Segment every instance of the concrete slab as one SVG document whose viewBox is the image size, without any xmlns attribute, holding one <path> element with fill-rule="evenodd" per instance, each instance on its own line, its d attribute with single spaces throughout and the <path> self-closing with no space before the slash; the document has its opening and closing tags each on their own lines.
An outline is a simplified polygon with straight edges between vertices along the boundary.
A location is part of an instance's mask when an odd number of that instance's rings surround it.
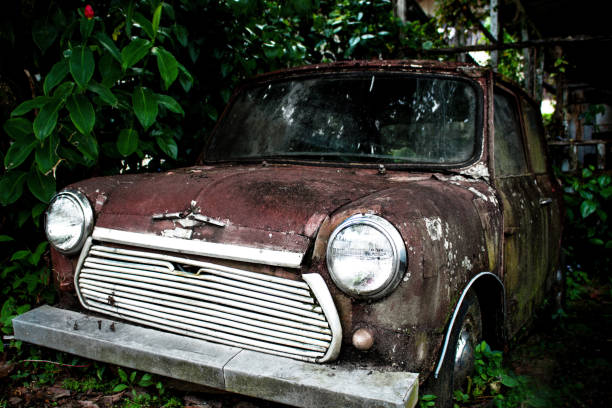
<svg viewBox="0 0 612 408">
<path fill-rule="evenodd" d="M 223 366 L 242 349 L 205 342 L 191 338 L 140 327 L 49 306 L 43 306 L 12 319 L 16 339 L 59 350 L 100 361 L 119 365 L 212 387 L 224 389 Z"/>
<path fill-rule="evenodd" d="M 16 339 L 101 361 L 128 367 L 211 387 L 300 407 L 415 407 L 418 399 L 418 374 L 405 372 L 391 372 L 351 369 L 339 366 L 307 363 L 271 355 L 254 352 L 145 328 L 48 306 L 43 306 L 12 319 Z"/>
<path fill-rule="evenodd" d="M 418 374 L 405 372 L 384 372 L 311 364 L 245 350 L 232 359 L 224 368 L 227 391 L 276 401 L 295 406 L 314 407 L 412 407 L 416 405 L 418 397 Z"/>
</svg>

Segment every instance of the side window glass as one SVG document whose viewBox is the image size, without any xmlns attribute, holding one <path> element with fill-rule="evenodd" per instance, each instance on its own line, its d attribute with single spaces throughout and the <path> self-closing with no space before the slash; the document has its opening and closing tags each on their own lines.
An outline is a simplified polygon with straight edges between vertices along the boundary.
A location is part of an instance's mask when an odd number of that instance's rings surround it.
<svg viewBox="0 0 612 408">
<path fill-rule="evenodd" d="M 531 162 L 534 173 L 547 173 L 546 156 L 546 151 L 544 143 L 544 136 L 540 118 L 541 118 L 540 112 L 530 103 L 525 99 L 521 98 L 522 107 L 526 131 L 529 157 Z"/>
<path fill-rule="evenodd" d="M 520 123 L 513 97 L 496 89 L 494 97 L 494 130 L 495 134 L 494 147 L 494 153 L 495 171 L 498 176 L 520 175 L 527 173 L 527 167 L 522 139 Z"/>
</svg>

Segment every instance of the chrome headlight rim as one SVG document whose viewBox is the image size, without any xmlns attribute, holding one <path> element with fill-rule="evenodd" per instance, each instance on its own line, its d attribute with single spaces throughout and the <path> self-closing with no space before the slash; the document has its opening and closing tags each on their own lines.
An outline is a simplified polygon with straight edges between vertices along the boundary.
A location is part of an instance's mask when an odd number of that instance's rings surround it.
<svg viewBox="0 0 612 408">
<path fill-rule="evenodd" d="M 90 236 L 93 230 L 94 218 L 93 210 L 85 194 L 75 189 L 65 189 L 55 194 L 50 201 L 45 214 L 45 233 L 48 240 L 55 250 L 66 255 L 71 255 L 80 251 L 88 237 Z M 49 236 L 47 229 L 49 212 L 52 207 L 54 202 L 60 198 L 67 198 L 74 202 L 81 211 L 83 216 L 83 222 L 81 226 L 80 235 L 78 240 L 72 247 L 67 249 L 56 246 Z"/>
<path fill-rule="evenodd" d="M 378 299 L 387 295 L 397 288 L 406 270 L 407 262 L 406 248 L 401 235 L 394 225 L 382 217 L 374 214 L 366 213 L 359 213 L 349 217 L 337 226 L 328 239 L 326 254 L 327 269 L 332 280 L 340 290 L 351 297 L 359 299 Z M 365 294 L 356 292 L 346 285 L 334 274 L 331 262 L 331 251 L 334 240 L 338 234 L 345 229 L 358 224 L 370 226 L 383 234 L 390 244 L 393 252 L 393 262 L 392 273 L 388 279 L 381 285 L 379 289 L 373 292 Z"/>
</svg>

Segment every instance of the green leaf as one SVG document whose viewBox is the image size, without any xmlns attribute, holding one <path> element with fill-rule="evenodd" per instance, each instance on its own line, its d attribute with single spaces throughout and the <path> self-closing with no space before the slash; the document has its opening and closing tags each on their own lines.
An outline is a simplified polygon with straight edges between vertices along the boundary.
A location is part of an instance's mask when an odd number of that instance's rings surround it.
<svg viewBox="0 0 612 408">
<path fill-rule="evenodd" d="M 134 371 L 130 374 L 129 380 L 130 384 L 133 384 L 136 378 L 137 373 L 138 372 Z"/>
<path fill-rule="evenodd" d="M 39 243 L 35 251 L 30 254 L 29 260 L 30 264 L 34 266 L 38 264 L 42 255 L 46 249 L 48 245 L 48 241 L 44 241 L 40 243 Z"/>
<path fill-rule="evenodd" d="M 68 81 L 70 82 L 65 82 L 58 86 L 53 93 L 53 97 L 60 98 L 64 100 L 71 94 L 74 88 L 74 82 Z"/>
<path fill-rule="evenodd" d="M 158 68 L 163 80 L 166 89 L 175 81 L 178 75 L 178 62 L 172 54 L 166 50 L 160 47 L 156 47 L 154 50 L 154 53 L 157 57 L 157 62 Z"/>
<path fill-rule="evenodd" d="M 73 143 L 82 154 L 85 158 L 93 162 L 97 160 L 99 154 L 97 140 L 90 134 L 86 134 L 76 133 L 73 139 Z"/>
<path fill-rule="evenodd" d="M 172 112 L 180 114 L 184 116 L 184 111 L 178 102 L 173 98 L 167 95 L 159 94 L 157 94 L 157 98 L 158 104 L 163 106 Z"/>
<path fill-rule="evenodd" d="M 117 148 L 120 154 L 124 156 L 129 156 L 137 150 L 138 146 L 138 132 L 132 129 L 123 129 L 119 134 L 117 141 Z"/>
<path fill-rule="evenodd" d="M 150 41 L 138 38 L 133 40 L 121 51 L 122 59 L 122 69 L 124 70 L 131 67 L 147 55 L 152 45 Z"/>
<path fill-rule="evenodd" d="M 31 215 L 34 223 L 37 228 L 40 228 L 40 216 L 45 210 L 47 206 L 47 205 L 42 203 L 38 203 L 33 206 L 33 207 L 31 211 Z"/>
<path fill-rule="evenodd" d="M 124 384 L 119 384 L 113 388 L 113 392 L 119 392 L 124 390 L 128 388 L 128 386 Z"/>
<path fill-rule="evenodd" d="M 95 24 L 95 19 L 80 18 L 80 30 L 83 41 L 84 42 L 88 39 L 92 32 Z"/>
<path fill-rule="evenodd" d="M 58 32 L 54 25 L 49 23 L 45 18 L 41 20 L 37 20 L 33 25 L 32 32 L 32 37 L 34 42 L 38 47 L 41 51 L 44 54 L 47 49 L 51 46 L 57 37 Z"/>
<path fill-rule="evenodd" d="M 185 26 L 177 24 L 175 24 L 173 28 L 176 37 L 181 46 L 186 47 L 188 43 L 188 32 Z"/>
<path fill-rule="evenodd" d="M 136 87 L 132 96 L 132 100 L 134 111 L 139 121 L 145 130 L 147 129 L 154 123 L 158 113 L 158 108 L 157 99 L 154 93 L 146 87 Z"/>
<path fill-rule="evenodd" d="M 109 88 L 105 86 L 94 81 L 90 81 L 88 88 L 91 91 L 95 93 L 105 102 L 113 107 L 117 107 L 118 103 L 117 97 L 111 92 Z"/>
<path fill-rule="evenodd" d="M 193 85 L 194 81 L 193 77 L 189 72 L 183 65 L 179 63 L 178 66 L 180 73 L 179 77 L 179 81 L 185 92 L 189 92 L 189 91 Z"/>
<path fill-rule="evenodd" d="M 604 241 L 598 238 L 593 238 L 589 240 L 590 243 L 595 245 L 600 246 L 604 244 Z"/>
<path fill-rule="evenodd" d="M 148 387 L 153 384 L 152 379 L 152 375 L 148 373 L 143 374 L 143 375 L 138 383 L 139 386 L 142 387 Z"/>
<path fill-rule="evenodd" d="M 119 49 L 115 44 L 111 38 L 107 36 L 104 32 L 99 32 L 95 34 L 95 37 L 103 48 L 107 50 L 112 57 L 120 64 L 122 63 L 122 58 Z"/>
<path fill-rule="evenodd" d="M 95 63 L 92 51 L 88 47 L 80 46 L 74 48 L 69 59 L 69 69 L 72 76 L 80 88 L 85 88 L 92 77 L 95 69 Z"/>
<path fill-rule="evenodd" d="M 175 140 L 171 136 L 167 135 L 163 135 L 156 138 L 157 143 L 161 150 L 165 153 L 172 158 L 176 160 L 178 153 L 178 148 Z"/>
<path fill-rule="evenodd" d="M 128 5 L 128 7 L 126 13 L 126 20 L 125 27 L 126 33 L 128 37 L 131 37 L 132 19 L 133 19 L 134 11 L 134 2 L 135 1 L 131 0 Z"/>
<path fill-rule="evenodd" d="M 12 143 L 7 151 L 6 155 L 4 159 L 4 165 L 7 170 L 10 170 L 15 168 L 22 164 L 27 158 L 30 154 L 36 145 L 38 141 L 30 134 L 24 136 L 19 138 Z"/>
<path fill-rule="evenodd" d="M 33 130 L 37 139 L 41 141 L 45 140 L 52 132 L 56 127 L 58 116 L 58 112 L 61 108 L 63 104 L 63 99 L 56 97 L 54 97 L 45 104 L 41 109 L 33 124 Z"/>
<path fill-rule="evenodd" d="M 128 382 L 128 377 L 126 373 L 123 369 L 119 368 L 118 370 L 118 374 L 122 382 Z"/>
<path fill-rule="evenodd" d="M 155 39 L 155 32 L 153 28 L 152 24 L 145 16 L 138 12 L 134 14 L 134 20 L 137 24 L 147 35 L 151 40 Z"/>
<path fill-rule="evenodd" d="M 84 134 L 89 134 L 93 129 L 95 122 L 95 113 L 90 101 L 87 97 L 81 94 L 70 95 L 67 101 L 66 106 L 70 114 L 70 118 L 77 129 Z"/>
<path fill-rule="evenodd" d="M 0 235 L 0 242 L 7 242 L 15 240 L 11 237 L 7 235 Z"/>
<path fill-rule="evenodd" d="M 55 179 L 51 176 L 45 176 L 39 171 L 35 168 L 33 168 L 30 173 L 27 180 L 27 184 L 31 192 L 36 198 L 45 203 L 48 203 L 56 191 L 56 184 Z"/>
<path fill-rule="evenodd" d="M 108 54 L 104 54 L 101 58 L 99 62 L 98 68 L 102 77 L 102 83 L 109 88 L 116 84 L 121 78 L 123 74 L 122 72 L 120 63 L 118 63 Z"/>
<path fill-rule="evenodd" d="M 0 179 L 0 204 L 5 205 L 5 206 L 13 203 L 22 196 L 23 186 L 27 176 L 27 172 L 17 171 L 11 171 L 4 174 Z"/>
<path fill-rule="evenodd" d="M 610 198 L 608 197 L 612 196 L 612 186 L 610 186 L 605 188 L 600 191 L 601 196 L 605 199 Z"/>
<path fill-rule="evenodd" d="M 42 146 L 38 145 L 35 152 L 35 159 L 39 169 L 41 173 L 46 174 L 53 169 L 53 168 L 59 160 L 59 157 L 57 152 L 59 144 L 59 139 L 56 134 L 52 134 L 43 142 Z"/>
<path fill-rule="evenodd" d="M 580 207 L 580 211 L 583 219 L 587 217 L 591 214 L 596 211 L 597 207 L 597 203 L 590 200 L 586 200 L 584 201 L 583 201 Z"/>
<path fill-rule="evenodd" d="M 204 109 L 207 115 L 211 120 L 216 122 L 218 118 L 218 114 L 215 108 L 210 104 L 206 104 L 204 107 Z"/>
<path fill-rule="evenodd" d="M 156 9 L 153 15 L 152 23 L 153 37 L 154 39 L 156 35 L 159 28 L 162 12 L 162 4 L 160 4 Z"/>
<path fill-rule="evenodd" d="M 28 120 L 24 118 L 16 118 L 8 120 L 4 123 L 3 128 L 8 135 L 12 138 L 16 140 L 20 139 L 32 133 L 33 131 L 32 123 Z"/>
<path fill-rule="evenodd" d="M 583 168 L 582 172 L 582 176 L 583 178 L 587 178 L 591 177 L 593 173 L 592 172 L 589 168 Z"/>
<path fill-rule="evenodd" d="M 502 384 L 506 386 L 507 387 L 511 388 L 515 387 L 519 385 L 518 381 L 512 376 L 502 373 L 500 379 Z"/>
<path fill-rule="evenodd" d="M 38 97 L 24 102 L 17 106 L 11 113 L 11 117 L 20 116 L 34 109 L 38 109 L 42 107 L 45 103 L 49 101 L 50 98 L 46 96 L 38 96 Z"/>
<path fill-rule="evenodd" d="M 612 183 L 612 177 L 609 176 L 611 175 L 605 174 L 600 176 L 599 176 L 597 180 L 598 183 L 601 188 L 605 188 L 607 186 Z"/>
<path fill-rule="evenodd" d="M 31 253 L 31 251 L 27 250 L 19 250 L 12 254 L 11 258 L 10 260 L 12 261 L 24 259 L 30 255 Z"/>
<path fill-rule="evenodd" d="M 52 89 L 56 86 L 65 78 L 69 71 L 67 61 L 63 59 L 61 61 L 55 64 L 45 78 L 43 86 L 44 95 L 48 95 Z"/>
</svg>

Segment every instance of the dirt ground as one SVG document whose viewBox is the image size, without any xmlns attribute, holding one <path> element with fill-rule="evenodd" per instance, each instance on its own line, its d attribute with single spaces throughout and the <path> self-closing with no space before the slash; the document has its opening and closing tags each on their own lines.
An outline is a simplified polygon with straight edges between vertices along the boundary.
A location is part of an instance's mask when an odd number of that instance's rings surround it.
<svg viewBox="0 0 612 408">
<path fill-rule="evenodd" d="M 567 306 L 565 316 L 551 317 L 550 313 L 543 313 L 505 357 L 506 363 L 518 374 L 530 377 L 537 393 L 545 402 L 541 406 L 567 408 L 572 407 L 607 408 L 612 406 L 612 302 L 609 294 L 594 290 L 584 298 Z M 106 393 L 94 391 L 71 391 L 65 387 L 65 378 L 78 379 L 79 369 L 62 369 L 51 384 L 44 385 L 33 383 L 25 386 L 18 381 L 10 380 L 7 375 L 13 375 L 17 370 L 6 365 L 0 365 L 0 408 L 11 407 L 56 407 L 73 408 L 82 407 L 99 408 L 117 406 L 157 406 L 154 401 L 129 404 L 133 399 L 129 391 Z M 173 384 L 171 379 L 164 382 L 167 394 L 174 396 L 174 406 L 209 408 L 279 408 L 283 406 L 259 400 L 240 397 L 235 395 L 200 392 L 185 389 L 183 384 Z"/>
</svg>

